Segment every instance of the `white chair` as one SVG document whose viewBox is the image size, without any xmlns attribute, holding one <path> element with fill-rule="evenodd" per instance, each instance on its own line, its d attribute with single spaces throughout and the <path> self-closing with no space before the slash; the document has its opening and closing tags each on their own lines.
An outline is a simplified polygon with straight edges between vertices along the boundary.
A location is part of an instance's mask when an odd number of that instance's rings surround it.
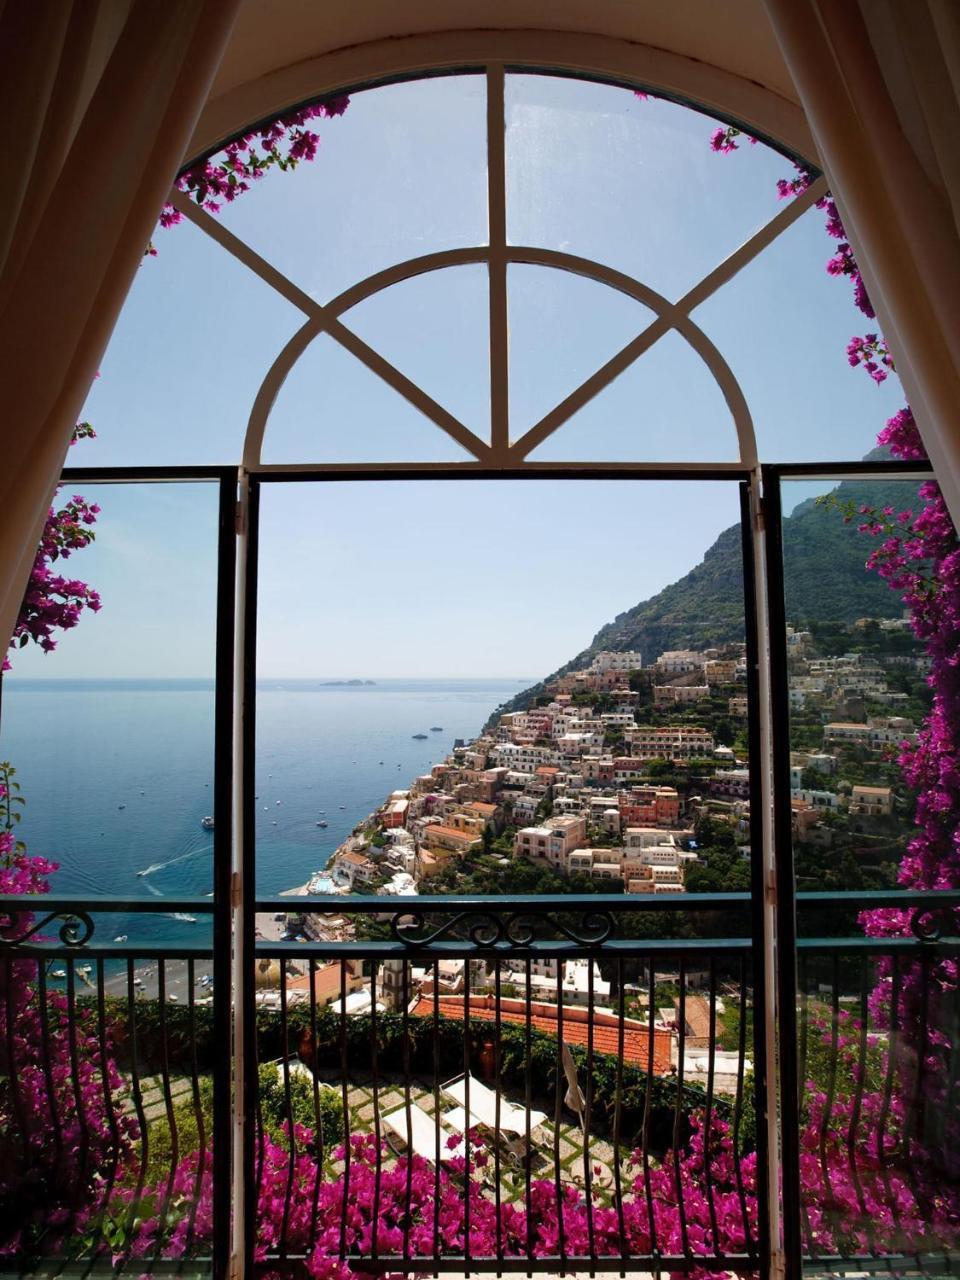
<svg viewBox="0 0 960 1280">
<path fill-rule="evenodd" d="M 409 1108 L 404 1106 L 382 1117 L 382 1124 L 405 1145 L 409 1144 L 412 1152 L 432 1164 L 436 1164 L 437 1136 L 437 1122 L 418 1105 L 412 1103 Z M 464 1155 L 463 1142 L 451 1149 L 448 1145 L 449 1132 L 441 1124 L 439 1134 L 441 1163 Z"/>
</svg>

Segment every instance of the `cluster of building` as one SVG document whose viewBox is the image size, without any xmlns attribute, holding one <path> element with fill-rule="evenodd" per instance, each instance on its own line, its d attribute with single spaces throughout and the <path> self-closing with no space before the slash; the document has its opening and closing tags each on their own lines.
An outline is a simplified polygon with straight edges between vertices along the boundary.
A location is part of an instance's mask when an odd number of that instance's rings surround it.
<svg viewBox="0 0 960 1280">
<path fill-rule="evenodd" d="M 534 707 L 501 714 L 491 729 L 470 743 L 457 744 L 451 756 L 405 789 L 391 794 L 368 828 L 338 849 L 327 871 L 343 891 L 374 888 L 381 894 L 410 893 L 507 832 L 514 855 L 562 872 L 621 882 L 625 893 L 683 892 L 685 863 L 697 856 L 685 847 L 691 832 L 684 796 L 674 787 L 649 781 L 649 766 L 656 761 L 685 765 L 694 760 L 736 768 L 733 750 L 716 742 L 708 726 L 689 722 L 663 723 L 662 705 L 696 700 L 702 687 L 711 695 L 746 679 L 742 644 L 719 649 L 667 651 L 645 669 L 640 652 L 599 652 L 588 669 L 555 678 Z"/>
</svg>

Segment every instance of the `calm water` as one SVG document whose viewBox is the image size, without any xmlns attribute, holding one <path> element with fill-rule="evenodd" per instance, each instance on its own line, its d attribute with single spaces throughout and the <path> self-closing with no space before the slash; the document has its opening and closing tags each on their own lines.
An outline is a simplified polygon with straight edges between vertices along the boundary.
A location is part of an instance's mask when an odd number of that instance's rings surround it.
<svg viewBox="0 0 960 1280">
<path fill-rule="evenodd" d="M 213 684 L 206 681 L 39 681 L 6 677 L 3 688 L 0 757 L 14 763 L 27 802 L 19 833 L 31 852 L 42 853 L 61 863 L 51 886 L 62 893 L 158 896 L 205 895 L 212 890 L 213 834 L 202 829 L 199 820 L 213 811 Z M 269 895 L 300 884 L 322 866 L 355 824 L 378 806 L 392 789 L 403 788 L 450 752 L 454 739 L 474 737 L 493 709 L 529 682 L 520 680 L 384 680 L 371 687 L 325 687 L 318 681 L 261 682 L 257 705 L 257 847 L 258 891 Z M 102 927 L 138 940 L 199 941 L 205 925 L 163 914 L 155 918 L 112 916 Z M 427 741 L 414 741 L 413 733 L 427 733 Z"/>
</svg>

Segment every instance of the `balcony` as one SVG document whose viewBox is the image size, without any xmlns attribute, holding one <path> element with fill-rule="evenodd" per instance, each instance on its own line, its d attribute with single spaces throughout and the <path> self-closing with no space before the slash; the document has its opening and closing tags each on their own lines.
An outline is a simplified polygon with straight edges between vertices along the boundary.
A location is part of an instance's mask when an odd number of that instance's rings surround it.
<svg viewBox="0 0 960 1280">
<path fill-rule="evenodd" d="M 960 893 L 799 894 L 793 1019 L 781 994 L 777 1070 L 772 1072 L 773 981 L 792 982 L 789 961 L 774 973 L 750 930 L 750 894 L 506 898 L 315 898 L 296 902 L 317 924 L 329 910 L 376 936 L 345 941 L 254 941 L 250 915 L 230 957 L 220 901 L 202 897 L 172 904 L 215 924 L 207 945 L 150 947 L 111 938 L 110 912 L 156 913 L 157 900 L 1 898 L 3 1190 L 3 1256 L 22 1273 L 181 1272 L 218 1275 L 238 1241 L 268 1274 L 325 1274 L 336 1264 L 372 1272 L 767 1272 L 773 1264 L 821 1271 L 948 1270 L 955 1264 L 956 991 L 947 981 L 960 949 L 954 917 Z M 910 913 L 910 936 L 864 938 L 855 913 L 866 906 Z M 289 898 L 257 901 L 260 912 L 290 911 Z"/>
</svg>

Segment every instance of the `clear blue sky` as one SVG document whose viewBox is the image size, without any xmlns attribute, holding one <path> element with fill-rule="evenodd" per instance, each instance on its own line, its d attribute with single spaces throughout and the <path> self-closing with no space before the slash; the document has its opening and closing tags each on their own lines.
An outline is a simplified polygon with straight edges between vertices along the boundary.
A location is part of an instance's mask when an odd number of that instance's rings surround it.
<svg viewBox="0 0 960 1280">
<path fill-rule="evenodd" d="M 718 485 L 504 484 L 283 485 L 268 490 L 263 505 L 261 672 L 276 676 L 541 675 L 586 645 L 598 626 L 687 571 L 737 514 L 735 490 Z M 507 81 L 508 238 L 592 257 L 631 273 L 672 299 L 680 295 L 776 212 L 775 179 L 791 171 L 787 161 L 759 145 L 725 157 L 710 152 L 711 120 L 687 109 L 598 85 L 520 75 Z M 291 175 L 275 173 L 221 215 L 229 227 L 321 301 L 383 266 L 421 253 L 483 242 L 486 231 L 483 79 L 457 76 L 356 94 L 344 118 L 323 124 L 320 156 Z M 276 354 L 303 321 L 300 313 L 190 224 L 157 234 L 158 258 L 144 260 L 85 409 L 99 436 L 70 452 L 73 464 L 236 463 L 253 397 Z M 860 458 L 902 399 L 893 379 L 881 390 L 845 364 L 845 340 L 868 326 L 853 308 L 848 287 L 823 271 L 830 249 L 818 210 L 814 210 L 694 315 L 729 361 L 750 402 L 762 456 L 770 461 Z M 17 655 L 16 672 L 30 676 L 203 675 L 212 671 L 215 497 L 205 485 L 97 490 L 103 509 L 98 544 L 69 566 L 101 589 L 105 609 L 64 639 L 56 656 Z M 678 336 L 664 339 L 533 455 L 538 459 L 731 460 L 737 443 L 723 401 L 703 366 Z M 452 460 L 463 456 L 458 447 L 326 337 L 319 338 L 286 381 L 267 429 L 267 461 Z M 486 283 L 481 267 L 460 267 L 422 277 L 366 301 L 345 321 L 478 434 L 488 434 Z M 519 265 L 510 271 L 511 427 L 517 436 L 646 324 L 645 308 L 604 286 L 543 268 Z"/>
</svg>

